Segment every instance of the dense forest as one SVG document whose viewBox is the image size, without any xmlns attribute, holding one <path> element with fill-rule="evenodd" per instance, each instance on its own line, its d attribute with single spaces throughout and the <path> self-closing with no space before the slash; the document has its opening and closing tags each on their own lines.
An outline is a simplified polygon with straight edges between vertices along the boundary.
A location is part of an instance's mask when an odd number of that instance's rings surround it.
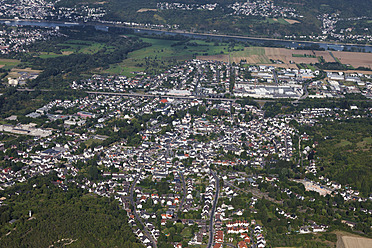
<svg viewBox="0 0 372 248">
<path fill-rule="evenodd" d="M 302 127 L 301 131 L 305 132 L 314 137 L 314 141 L 318 142 L 318 145 L 315 149 L 315 156 L 319 159 L 320 170 L 319 175 L 323 175 L 344 185 L 349 185 L 354 189 L 359 190 L 363 195 L 368 196 L 372 191 L 372 184 L 371 180 L 372 176 L 371 169 L 372 158 L 371 154 L 372 144 L 372 121 L 369 119 L 362 119 L 358 120 L 347 120 L 339 122 L 324 121 L 313 127 Z"/>
<path fill-rule="evenodd" d="M 137 240 L 127 222 L 126 212 L 121 209 L 117 201 L 88 194 L 81 189 L 77 188 L 71 184 L 61 187 L 57 187 L 60 183 L 56 181 L 56 176 L 51 175 L 42 177 L 33 178 L 23 185 L 19 184 L 6 190 L 1 192 L 1 196 L 6 198 L 0 208 L 0 219 L 1 223 L 0 236 L 0 247 L 50 247 L 52 244 L 55 247 L 63 247 L 68 244 L 69 247 L 121 247 L 134 248 L 143 246 Z M 31 219 L 29 216 L 29 211 L 31 211 Z"/>
<path fill-rule="evenodd" d="M 350 1 L 346 0 L 275 0 L 276 4 L 283 5 L 295 6 L 301 10 L 308 13 L 313 15 L 325 13 L 341 13 L 343 17 L 367 16 L 371 16 L 372 12 L 371 5 L 371 0 L 354 0 L 350 5 Z"/>
</svg>

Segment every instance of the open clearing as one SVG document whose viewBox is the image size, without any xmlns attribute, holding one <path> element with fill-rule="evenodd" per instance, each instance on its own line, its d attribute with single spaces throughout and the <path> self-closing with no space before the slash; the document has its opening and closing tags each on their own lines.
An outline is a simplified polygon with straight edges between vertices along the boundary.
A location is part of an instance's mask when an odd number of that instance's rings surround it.
<svg viewBox="0 0 372 248">
<path fill-rule="evenodd" d="M 55 53 L 51 52 L 46 52 L 40 53 L 40 56 L 39 57 L 44 59 L 47 58 L 52 58 L 61 56 L 65 56 L 68 55 L 73 54 L 73 51 L 62 51 L 62 53 L 60 54 Z"/>
<path fill-rule="evenodd" d="M 157 9 L 153 9 L 144 8 L 140 9 L 137 11 L 139 13 L 151 11 L 155 11 L 153 12 L 157 11 Z"/>
<path fill-rule="evenodd" d="M 300 21 L 289 19 L 283 19 L 290 24 L 302 23 Z"/>
</svg>

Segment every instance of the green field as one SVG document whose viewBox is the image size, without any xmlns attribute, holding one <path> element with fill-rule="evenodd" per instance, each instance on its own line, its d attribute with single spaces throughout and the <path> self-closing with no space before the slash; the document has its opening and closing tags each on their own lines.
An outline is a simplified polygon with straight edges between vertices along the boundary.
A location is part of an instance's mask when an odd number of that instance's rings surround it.
<svg viewBox="0 0 372 248">
<path fill-rule="evenodd" d="M 56 45 L 60 48 L 60 53 L 46 52 L 44 52 L 40 53 L 38 57 L 45 59 L 46 58 L 52 58 L 56 57 L 69 55 L 75 53 L 93 54 L 98 52 L 101 50 L 106 49 L 108 53 L 110 51 L 114 51 L 114 47 L 108 46 L 103 43 L 99 43 L 91 41 L 77 40 L 69 40 L 67 41 Z"/>
<path fill-rule="evenodd" d="M 19 60 L 11 59 L 0 59 L 0 68 L 8 70 L 11 69 L 19 64 L 20 62 Z"/>
<path fill-rule="evenodd" d="M 101 144 L 102 142 L 102 140 L 96 139 L 90 139 L 86 141 L 85 144 L 87 147 L 91 147 L 93 143 L 97 144 Z"/>
<path fill-rule="evenodd" d="M 342 140 L 337 144 L 334 146 L 338 147 L 342 147 L 345 146 L 353 144 L 352 143 L 346 140 Z"/>
<path fill-rule="evenodd" d="M 108 49 L 106 50 L 110 51 L 114 50 L 114 47 L 108 46 L 102 43 L 92 42 L 94 41 L 74 40 L 70 40 L 66 42 L 58 45 L 62 46 L 69 47 L 61 50 L 63 52 L 71 51 L 77 53 L 93 54 L 103 49 Z"/>
<path fill-rule="evenodd" d="M 307 64 L 307 67 L 313 71 L 317 70 L 316 67 L 312 66 L 314 65 Z"/>
<path fill-rule="evenodd" d="M 127 59 L 120 63 L 109 66 L 111 67 L 103 72 L 107 73 L 128 76 L 134 76 L 135 72 L 141 72 L 145 71 L 150 74 L 154 74 L 166 69 L 178 62 L 192 59 L 200 55 L 214 55 L 224 53 L 228 53 L 228 44 L 226 43 L 217 44 L 200 40 L 192 40 L 187 43 L 180 44 L 178 41 L 149 38 L 141 38 L 143 41 L 151 44 L 151 46 L 129 53 Z M 237 47 L 233 49 L 241 49 Z"/>
<path fill-rule="evenodd" d="M 372 146 L 372 137 L 367 137 L 363 138 L 363 141 L 357 143 L 357 145 L 358 147 L 363 149 L 364 147 L 364 149 L 368 148 Z"/>
</svg>

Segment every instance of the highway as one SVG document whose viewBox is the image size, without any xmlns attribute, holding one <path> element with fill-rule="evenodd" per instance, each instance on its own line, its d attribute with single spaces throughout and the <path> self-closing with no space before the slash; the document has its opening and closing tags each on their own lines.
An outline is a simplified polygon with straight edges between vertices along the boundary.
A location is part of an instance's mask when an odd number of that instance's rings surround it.
<svg viewBox="0 0 372 248">
<path fill-rule="evenodd" d="M 213 205 L 210 217 L 209 230 L 210 231 L 208 245 L 207 243 L 207 248 L 211 248 L 212 247 L 214 242 L 213 240 L 215 231 L 214 228 L 214 217 L 217 204 L 219 195 L 219 179 L 216 172 L 212 171 L 211 172 L 216 181 L 216 192 L 214 202 L 213 200 Z"/>
</svg>

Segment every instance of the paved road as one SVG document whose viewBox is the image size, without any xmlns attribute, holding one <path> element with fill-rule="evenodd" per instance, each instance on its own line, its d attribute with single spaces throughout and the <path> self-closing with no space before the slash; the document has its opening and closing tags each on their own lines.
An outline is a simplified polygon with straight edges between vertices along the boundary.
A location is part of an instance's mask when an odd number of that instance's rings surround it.
<svg viewBox="0 0 372 248">
<path fill-rule="evenodd" d="M 252 193 L 253 196 L 259 199 L 263 196 L 268 200 L 278 204 L 283 204 L 283 202 L 281 201 L 276 200 L 268 196 L 268 194 L 260 191 L 261 190 L 256 189 L 252 189 L 246 190 L 240 188 L 227 181 L 224 181 L 225 184 L 236 189 L 240 191 L 249 194 L 247 193 Z"/>
<path fill-rule="evenodd" d="M 279 83 L 276 71 L 274 70 L 273 69 L 273 73 L 275 84 L 278 85 L 279 85 Z"/>
<path fill-rule="evenodd" d="M 216 206 L 218 201 L 219 193 L 219 179 L 216 172 L 212 171 L 211 172 L 216 181 L 216 191 L 215 198 L 213 202 L 213 205 L 210 217 L 209 230 L 210 231 L 208 245 L 207 243 L 207 248 L 209 248 L 213 246 L 213 241 L 215 229 L 214 231 L 214 218 Z"/>
<path fill-rule="evenodd" d="M 218 101 L 234 102 L 238 100 L 241 100 L 241 98 L 219 98 L 217 97 L 215 98 L 199 96 L 184 96 L 162 95 L 145 94 L 139 93 L 129 93 L 111 92 L 89 91 L 84 91 L 88 94 L 107 95 L 113 95 L 131 97 L 147 97 L 152 98 L 156 97 L 163 98 L 186 99 L 192 100 L 193 99 L 205 100 Z M 266 103 L 267 102 L 276 102 L 282 99 L 266 99 L 262 98 L 260 99 L 252 99 L 255 100 L 253 101 Z M 39 90 L 44 92 L 51 91 L 55 91 L 57 90 L 41 89 L 32 89 L 26 88 L 24 89 L 17 89 L 17 91 L 32 91 Z M 371 102 L 372 100 L 372 99 L 348 99 L 349 102 Z M 294 99 L 290 100 L 290 102 L 295 103 L 297 103 L 307 97 L 306 91 L 304 96 L 303 96 L 299 99 Z M 333 102 L 336 100 L 341 100 L 344 98 L 332 98 L 328 99 L 324 99 L 329 102 Z"/>
<path fill-rule="evenodd" d="M 183 197 L 182 197 L 178 211 L 179 212 L 181 212 L 183 207 L 184 202 L 186 195 L 186 186 L 184 177 L 182 172 L 181 171 L 179 172 L 181 177 L 183 188 Z M 177 216 L 178 218 L 180 217 L 178 216 Z"/>
<path fill-rule="evenodd" d="M 112 92 L 108 92 L 90 91 L 86 91 L 86 93 L 90 94 L 109 95 L 114 95 L 132 97 L 148 97 L 152 98 L 156 97 L 163 98 L 185 99 L 191 100 L 193 99 L 212 100 L 226 101 L 230 102 L 234 102 L 240 99 L 224 98 L 217 98 L 219 97 L 213 98 L 209 97 L 205 96 L 206 97 L 200 96 L 187 96 L 167 95 L 154 94 L 134 93 L 128 93 Z"/>
<path fill-rule="evenodd" d="M 144 233 L 145 235 L 151 242 L 152 247 L 156 248 L 157 246 L 157 244 L 155 240 L 151 234 L 148 229 L 144 224 L 142 220 L 136 211 L 136 204 L 134 203 L 134 199 L 133 195 L 135 186 L 139 179 L 140 175 L 139 173 L 132 183 L 130 190 L 130 199 L 131 203 L 134 208 L 134 213 L 133 213 L 139 223 L 140 222 L 144 227 Z"/>
</svg>

